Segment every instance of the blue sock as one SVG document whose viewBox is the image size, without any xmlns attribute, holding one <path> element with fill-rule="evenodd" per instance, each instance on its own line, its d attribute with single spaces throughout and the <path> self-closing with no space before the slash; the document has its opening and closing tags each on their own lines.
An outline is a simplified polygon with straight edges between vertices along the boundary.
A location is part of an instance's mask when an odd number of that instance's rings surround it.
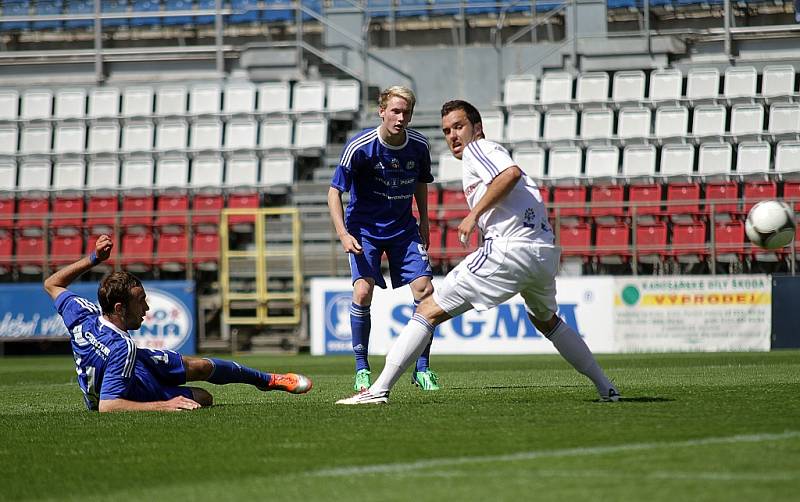
<svg viewBox="0 0 800 502">
<path fill-rule="evenodd" d="M 236 362 L 213 358 L 205 358 L 213 364 L 214 368 L 207 381 L 211 383 L 218 384 L 241 383 L 253 385 L 260 388 L 267 388 L 271 379 L 271 374 L 260 371 L 255 369 L 240 365 Z"/>
<path fill-rule="evenodd" d="M 416 362 L 416 372 L 423 372 L 429 370 L 429 364 L 430 352 L 433 338 L 432 335 L 430 340 Z M 416 307 L 419 305 L 420 301 L 416 300 L 414 302 L 414 309 L 416 312 Z"/>
<path fill-rule="evenodd" d="M 364 369 L 370 370 L 368 359 L 368 351 L 371 326 L 370 305 L 362 306 L 352 303 L 350 310 L 350 316 L 352 339 L 352 345 L 355 356 L 356 367 L 356 371 Z"/>
</svg>

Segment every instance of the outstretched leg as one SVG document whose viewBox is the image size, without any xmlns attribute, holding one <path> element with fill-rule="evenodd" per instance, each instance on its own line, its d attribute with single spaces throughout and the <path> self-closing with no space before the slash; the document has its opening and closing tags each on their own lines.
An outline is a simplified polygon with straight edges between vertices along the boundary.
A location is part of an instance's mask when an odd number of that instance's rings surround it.
<svg viewBox="0 0 800 502">
<path fill-rule="evenodd" d="M 308 392 L 312 387 L 312 381 L 305 376 L 292 373 L 282 374 L 268 373 L 241 365 L 235 362 L 214 358 L 196 358 L 183 356 L 183 361 L 186 369 L 187 381 L 206 381 L 220 385 L 232 383 L 250 384 L 263 391 L 278 390 L 299 394 Z"/>
</svg>

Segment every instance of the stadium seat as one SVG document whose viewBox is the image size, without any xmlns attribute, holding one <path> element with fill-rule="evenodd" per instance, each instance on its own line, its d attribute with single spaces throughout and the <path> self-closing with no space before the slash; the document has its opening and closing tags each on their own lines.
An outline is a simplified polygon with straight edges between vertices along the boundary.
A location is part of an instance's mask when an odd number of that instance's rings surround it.
<svg viewBox="0 0 800 502">
<path fill-rule="evenodd" d="M 591 183 L 595 183 L 604 180 L 608 181 L 617 178 L 619 174 L 619 149 L 615 146 L 591 146 L 586 149 L 585 170 L 586 177 L 589 178 Z"/>
<path fill-rule="evenodd" d="M 800 212 L 800 181 L 786 181 L 783 185 L 783 199 L 794 209 L 795 213 Z"/>
<path fill-rule="evenodd" d="M 608 142 L 613 136 L 613 127 L 614 121 L 613 112 L 609 109 L 595 109 L 591 110 L 586 110 L 581 113 L 580 138 L 585 142 L 592 140 L 598 140 L 598 142 Z"/>
<path fill-rule="evenodd" d="M 325 107 L 325 84 L 321 81 L 302 81 L 294 85 L 292 100 L 292 110 L 296 112 L 315 112 L 319 113 L 324 111 Z"/>
<path fill-rule="evenodd" d="M 157 88 L 156 93 L 156 114 L 164 116 L 175 115 L 180 116 L 186 114 L 187 108 L 187 90 L 185 86 L 179 85 L 165 85 Z"/>
<path fill-rule="evenodd" d="M 122 199 L 121 224 L 127 233 L 145 233 L 150 232 L 153 224 L 154 198 L 151 194 L 124 195 Z"/>
<path fill-rule="evenodd" d="M 13 267 L 14 261 L 13 245 L 15 240 L 11 234 L 7 233 L 0 233 L 0 275 L 6 275 L 10 273 Z"/>
<path fill-rule="evenodd" d="M 548 155 L 548 177 L 559 183 L 570 182 L 574 182 L 582 177 L 582 153 L 580 147 L 558 146 L 550 149 Z"/>
<path fill-rule="evenodd" d="M 191 176 L 190 185 L 194 188 L 207 188 L 222 187 L 224 179 L 224 172 L 223 159 L 217 154 L 212 153 L 210 154 L 202 154 L 195 157 L 192 161 Z"/>
<path fill-rule="evenodd" d="M 81 157 L 69 157 L 56 160 L 53 169 L 53 177 L 52 188 L 60 192 L 67 190 L 82 190 L 85 186 L 84 181 L 86 173 L 86 168 L 85 163 Z"/>
<path fill-rule="evenodd" d="M 16 227 L 19 233 L 24 236 L 40 236 L 44 233 L 46 225 L 46 219 L 50 211 L 49 206 L 49 200 L 44 197 L 23 196 L 17 200 L 17 214 Z"/>
<path fill-rule="evenodd" d="M 639 263 L 657 264 L 663 262 L 667 253 L 667 224 L 664 222 L 657 222 L 649 225 L 637 225 L 635 233 L 635 244 L 634 249 L 636 253 L 636 258 Z"/>
<path fill-rule="evenodd" d="M 53 202 L 53 212 L 51 218 L 51 227 L 57 235 L 78 235 L 83 227 L 84 201 L 82 196 L 79 195 L 75 196 L 57 196 Z"/>
<path fill-rule="evenodd" d="M 775 164 L 775 171 L 784 178 L 789 177 L 794 177 L 800 174 L 800 141 L 780 141 L 776 147 Z"/>
<path fill-rule="evenodd" d="M 591 201 L 589 213 L 593 219 L 599 223 L 608 224 L 614 223 L 618 221 L 625 215 L 624 198 L 624 188 L 620 185 L 601 185 L 593 184 L 591 187 L 590 197 Z"/>
<path fill-rule="evenodd" d="M 730 218 L 731 216 L 739 213 L 738 200 L 738 182 L 730 182 L 707 183 L 705 187 L 705 211 L 711 214 L 714 219 L 723 220 Z"/>
<path fill-rule="evenodd" d="M 622 175 L 627 178 L 629 183 L 634 184 L 642 183 L 649 184 L 656 173 L 656 147 L 653 145 L 628 145 L 623 149 L 622 170 Z"/>
<path fill-rule="evenodd" d="M 655 124 L 655 136 L 660 143 L 671 141 L 683 141 L 687 135 L 688 129 L 689 112 L 687 108 L 682 106 L 667 106 L 656 109 Z"/>
<path fill-rule="evenodd" d="M 296 121 L 294 128 L 294 139 L 293 143 L 294 147 L 301 150 L 306 149 L 321 149 L 325 148 L 328 142 L 328 120 L 324 118 L 308 117 L 302 117 Z"/>
<path fill-rule="evenodd" d="M 504 140 L 504 123 L 505 119 L 503 113 L 499 111 L 488 111 L 481 114 L 484 137 L 490 141 L 501 142 Z"/>
<path fill-rule="evenodd" d="M 187 234 L 162 234 L 158 237 L 155 264 L 162 270 L 173 272 L 185 270 L 187 264 L 189 252 Z"/>
<path fill-rule="evenodd" d="M 257 111 L 261 113 L 285 113 L 289 111 L 290 107 L 290 87 L 288 82 L 269 82 L 258 85 L 258 90 Z"/>
<path fill-rule="evenodd" d="M 128 158 L 123 161 L 120 187 L 127 189 L 145 189 L 149 190 L 152 187 L 154 179 L 154 166 L 153 159 L 147 156 L 137 156 Z"/>
<path fill-rule="evenodd" d="M 744 252 L 744 244 L 745 238 L 744 225 L 743 221 L 734 220 L 726 222 L 719 222 L 715 224 L 715 257 L 718 262 L 731 263 L 741 262 Z"/>
<path fill-rule="evenodd" d="M 114 189 L 119 186 L 120 170 L 118 159 L 114 158 L 96 158 L 89 161 L 87 169 L 86 183 L 86 187 L 90 189 Z"/>
<path fill-rule="evenodd" d="M 793 66 L 789 65 L 769 65 L 764 67 L 762 74 L 762 91 L 761 93 L 764 98 L 787 98 L 795 93 L 795 71 Z"/>
<path fill-rule="evenodd" d="M 581 261 L 588 262 L 591 255 L 593 256 L 591 244 L 591 226 L 586 223 L 582 223 L 575 225 L 559 225 L 558 242 L 562 249 L 562 260 L 568 261 L 575 257 L 579 257 Z"/>
<path fill-rule="evenodd" d="M 222 108 L 221 105 L 221 88 L 219 84 L 207 82 L 208 83 L 197 84 L 191 87 L 189 94 L 189 113 L 199 116 L 199 115 L 218 114 Z"/>
<path fill-rule="evenodd" d="M 42 119 L 47 119 L 51 117 L 53 97 L 52 91 L 45 89 L 40 89 L 34 88 L 25 90 L 21 97 L 20 118 L 25 120 Z"/>
<path fill-rule="evenodd" d="M 641 224 L 652 224 L 662 212 L 661 206 L 662 196 L 662 186 L 657 184 L 646 184 L 644 185 L 630 185 L 629 190 L 628 199 L 631 215 L 635 214 Z"/>
<path fill-rule="evenodd" d="M 257 22 L 259 17 L 258 4 L 257 0 L 231 0 L 231 8 L 234 13 L 229 16 L 228 22 L 232 24 L 248 24 Z"/>
<path fill-rule="evenodd" d="M 540 103 L 544 105 L 549 105 L 562 103 L 566 104 L 572 101 L 572 90 L 573 80 L 571 74 L 564 72 L 546 73 L 541 81 L 540 96 Z"/>
<path fill-rule="evenodd" d="M 564 224 L 575 224 L 580 222 L 587 217 L 586 203 L 587 195 L 587 191 L 586 187 L 582 185 L 576 186 L 559 186 L 553 187 L 553 199 L 551 207 L 552 216 L 560 220 Z M 573 207 L 553 207 L 559 205 L 567 205 Z"/>
<path fill-rule="evenodd" d="M 620 110 L 618 118 L 617 129 L 617 134 L 618 138 L 624 141 L 633 140 L 643 140 L 650 137 L 651 119 L 651 112 L 648 108 L 638 107 L 633 108 L 624 108 Z"/>
<path fill-rule="evenodd" d="M 443 251 L 443 259 L 452 266 L 456 264 L 478 248 L 478 231 L 473 231 L 470 235 L 466 247 L 460 242 L 456 226 L 448 226 L 444 228 L 445 238 L 445 243 Z"/>
<path fill-rule="evenodd" d="M 336 80 L 328 83 L 327 92 L 327 111 L 331 113 L 352 112 L 357 112 L 361 105 L 360 95 L 361 93 L 361 85 L 356 80 Z"/>
<path fill-rule="evenodd" d="M 441 218 L 448 226 L 456 226 L 460 224 L 461 220 L 469 214 L 469 209 L 464 192 L 460 189 L 445 189 L 442 191 L 441 214 Z"/>
<path fill-rule="evenodd" d="M 742 176 L 750 176 L 754 175 L 765 176 L 770 173 L 771 153 L 771 148 L 769 143 L 763 142 L 743 142 L 738 145 L 737 151 L 736 174 Z"/>
<path fill-rule="evenodd" d="M 149 121 L 138 119 L 127 121 L 122 132 L 121 151 L 126 153 L 139 152 L 150 152 L 153 148 L 155 131 L 153 123 Z"/>
<path fill-rule="evenodd" d="M 149 86 L 131 86 L 124 89 L 122 97 L 122 115 L 125 117 L 148 117 L 153 114 L 154 106 L 154 89 Z"/>
<path fill-rule="evenodd" d="M 94 5 L 92 0 L 68 0 L 65 5 L 65 14 L 70 15 L 92 15 L 94 12 Z M 73 19 L 64 21 L 64 27 L 67 29 L 81 29 L 92 28 L 94 25 L 94 21 L 90 17 L 85 19 Z"/>
<path fill-rule="evenodd" d="M 197 151 L 218 151 L 222 145 L 222 130 L 223 126 L 221 121 L 217 119 L 207 118 L 195 120 L 191 125 L 190 132 L 190 140 L 189 145 L 190 149 Z"/>
<path fill-rule="evenodd" d="M 719 71 L 715 68 L 692 68 L 687 75 L 687 84 L 686 97 L 692 102 L 711 100 L 715 100 L 719 95 Z"/>
<path fill-rule="evenodd" d="M 694 174 L 695 153 L 695 149 L 693 145 L 683 144 L 669 144 L 663 146 L 661 150 L 660 165 L 660 170 L 659 174 L 663 177 L 668 179 L 673 178 L 679 179 L 680 178 L 687 179 Z"/>
<path fill-rule="evenodd" d="M 120 103 L 120 89 L 112 87 L 95 87 L 89 92 L 88 111 L 87 115 L 91 118 L 114 118 L 119 115 Z"/>
<path fill-rule="evenodd" d="M 103 0 L 101 3 L 101 9 L 103 14 L 109 14 L 128 13 L 128 0 Z M 115 27 L 113 28 L 126 27 L 130 24 L 130 18 L 111 18 L 102 20 L 102 27 L 106 28 Z"/>
<path fill-rule="evenodd" d="M 224 206 L 223 196 L 220 194 L 196 194 L 193 199 L 192 204 L 193 213 L 192 214 L 192 224 L 195 228 L 197 232 L 206 233 L 218 233 L 219 229 L 220 214 Z"/>
<path fill-rule="evenodd" d="M 112 234 L 115 226 L 119 205 L 116 195 L 93 195 L 88 197 L 86 215 L 86 227 L 91 235 Z"/>
<path fill-rule="evenodd" d="M 86 142 L 86 130 L 83 122 L 71 121 L 59 123 L 56 127 L 54 135 L 53 153 L 58 154 L 84 153 Z"/>
<path fill-rule="evenodd" d="M 545 153 L 543 149 L 534 147 L 528 148 L 519 148 L 515 149 L 512 155 L 513 159 L 526 175 L 538 181 L 542 180 L 545 176 Z"/>
<path fill-rule="evenodd" d="M 186 156 L 179 154 L 170 154 L 158 159 L 155 174 L 155 187 L 159 189 L 184 188 L 188 186 L 189 182 L 189 161 Z"/>
<path fill-rule="evenodd" d="M 41 273 L 45 264 L 47 253 L 45 247 L 45 239 L 41 236 L 21 236 L 15 240 L 16 247 L 15 252 L 16 264 L 19 271 L 24 274 L 37 274 Z"/>
<path fill-rule="evenodd" d="M 17 153 L 18 136 L 18 132 L 16 124 L 10 123 L 0 123 L 0 155 L 13 155 Z"/>
<path fill-rule="evenodd" d="M 724 97 L 730 101 L 737 98 L 745 98 L 751 101 L 756 96 L 757 78 L 758 77 L 756 69 L 750 66 L 730 66 L 725 70 L 724 79 Z"/>
<path fill-rule="evenodd" d="M 511 143 L 528 143 L 536 141 L 540 138 L 540 114 L 536 111 L 509 111 L 508 121 L 506 129 L 506 140 Z"/>
<path fill-rule="evenodd" d="M 443 152 L 439 155 L 438 168 L 438 172 L 433 175 L 437 182 L 453 182 L 462 180 L 462 170 L 461 161 L 452 156 L 453 155 L 449 152 Z"/>
<path fill-rule="evenodd" d="M 293 156 L 289 154 L 280 155 L 280 154 L 266 156 L 262 159 L 260 183 L 266 186 L 284 186 L 288 188 L 295 182 L 295 169 Z"/>
<path fill-rule="evenodd" d="M 737 104 L 732 106 L 730 131 L 734 138 L 738 142 L 747 137 L 758 137 L 763 133 L 764 113 L 763 107 L 759 104 Z"/>
<path fill-rule="evenodd" d="M 133 13 L 145 13 L 158 12 L 160 9 L 160 0 L 131 0 L 131 6 Z M 162 18 L 158 17 L 134 16 L 130 21 L 130 25 L 134 27 L 141 26 L 151 26 L 149 27 L 160 26 L 162 23 Z"/>
<path fill-rule="evenodd" d="M 612 99 L 617 104 L 633 102 L 640 102 L 644 100 L 646 77 L 644 71 L 639 70 L 635 71 L 623 71 L 615 72 L 613 79 L 613 90 Z"/>
<path fill-rule="evenodd" d="M 504 80 L 503 103 L 506 107 L 523 106 L 532 106 L 536 100 L 536 85 L 537 81 L 535 76 L 531 75 L 510 75 Z"/>
<path fill-rule="evenodd" d="M 220 256 L 220 238 L 218 233 L 195 233 L 192 238 L 192 262 L 195 267 L 200 270 L 204 270 L 213 271 L 218 269 Z"/>
<path fill-rule="evenodd" d="M 743 184 L 742 194 L 744 207 L 742 209 L 742 215 L 745 217 L 750 210 L 757 202 L 765 200 L 773 200 L 777 198 L 777 184 L 772 181 L 760 181 L 758 182 L 748 182 Z"/>
<path fill-rule="evenodd" d="M 147 234 L 125 234 L 122 239 L 121 256 L 121 263 L 124 268 L 133 272 L 145 272 L 151 269 L 153 264 L 154 242 L 153 234 L 145 233 Z"/>
<path fill-rule="evenodd" d="M 800 104 L 796 103 L 775 103 L 770 106 L 768 131 L 771 137 L 772 141 L 776 141 L 786 139 L 800 139 Z"/>
<path fill-rule="evenodd" d="M 676 262 L 688 264 L 697 263 L 705 261 L 708 255 L 708 249 L 706 241 L 706 223 L 698 220 L 697 222 L 672 224 L 672 233 L 670 254 Z"/>
<path fill-rule="evenodd" d="M 232 193 L 228 196 L 227 209 L 255 209 L 259 208 L 259 195 L 256 193 L 246 193 Z M 228 224 L 232 231 L 237 232 L 251 232 L 255 221 L 255 216 L 243 214 L 239 215 L 235 214 L 228 216 Z"/>
<path fill-rule="evenodd" d="M 225 178 L 225 185 L 232 187 L 251 187 L 258 184 L 258 157 L 251 153 L 238 153 L 230 157 L 227 162 L 227 166 Z"/>
<path fill-rule="evenodd" d="M 275 149 L 290 149 L 292 145 L 292 129 L 293 125 L 291 120 L 287 118 L 285 119 L 269 119 L 262 121 L 261 125 L 259 145 L 262 149 L 268 150 Z"/>
<path fill-rule="evenodd" d="M 49 259 L 51 265 L 56 266 L 60 266 L 72 263 L 83 257 L 83 241 L 81 235 L 57 235 L 52 238 Z"/>
<path fill-rule="evenodd" d="M 543 135 L 543 139 L 549 142 L 568 140 L 572 140 L 576 138 L 577 126 L 577 111 L 571 110 L 550 110 L 545 114 Z"/>
<path fill-rule="evenodd" d="M 595 247 L 594 254 L 599 264 L 616 265 L 627 263 L 630 259 L 631 254 L 629 244 L 630 228 L 626 225 L 596 225 L 596 232 Z"/>
<path fill-rule="evenodd" d="M 725 135 L 726 110 L 723 105 L 700 105 L 694 108 L 693 119 L 692 134 L 697 138 L 710 138 L 719 140 Z"/>
<path fill-rule="evenodd" d="M 50 189 L 51 185 L 51 172 L 52 168 L 49 158 L 45 157 L 28 157 L 23 159 L 19 166 L 19 174 L 18 187 L 24 196 L 26 192 L 35 191 L 44 191 Z"/>
<path fill-rule="evenodd" d="M 268 9 L 263 10 L 261 13 L 261 19 L 269 22 L 280 21 L 290 21 L 294 20 L 294 13 L 291 9 L 291 0 L 266 0 L 265 5 Z"/>
<path fill-rule="evenodd" d="M 158 123 L 156 131 L 156 150 L 163 152 L 174 150 L 184 150 L 187 145 L 188 125 L 185 120 L 173 119 L 169 119 L 162 122 Z"/>
<path fill-rule="evenodd" d="M 63 2 L 60 0 L 37 0 L 36 5 L 36 16 L 58 16 L 62 14 L 63 8 Z M 31 23 L 31 28 L 34 30 L 57 30 L 63 28 L 63 22 L 59 19 L 47 19 L 45 20 L 36 20 Z"/>
<path fill-rule="evenodd" d="M 51 150 L 52 126 L 48 123 L 27 123 L 22 126 L 20 134 L 20 140 L 19 153 L 28 155 L 31 154 L 48 154 Z"/>
<path fill-rule="evenodd" d="M 55 95 L 54 118 L 60 119 L 81 118 L 85 117 L 87 95 L 85 90 L 80 88 L 64 88 L 57 91 Z"/>
<path fill-rule="evenodd" d="M 19 94 L 16 89 L 0 88 L 0 121 L 13 120 L 17 119 L 19 111 Z"/>
<path fill-rule="evenodd" d="M 15 199 L 11 196 L 4 194 L 0 199 L 0 238 L 11 232 L 15 224 L 14 217 L 15 219 Z"/>
<path fill-rule="evenodd" d="M 13 2 L 5 1 L 3 4 L 2 17 L 25 17 L 30 15 L 30 2 L 27 0 L 20 0 L 22 1 Z M 30 28 L 30 23 L 27 21 L 6 21 L 4 22 L 0 22 L 0 30 L 12 32 L 13 31 L 22 31 Z"/>
<path fill-rule="evenodd" d="M 120 128 L 117 122 L 95 122 L 89 128 L 87 152 L 91 154 L 104 153 L 115 153 L 119 150 L 120 132 Z"/>
<path fill-rule="evenodd" d="M 224 102 L 223 111 L 227 114 L 250 114 L 256 111 L 256 88 L 252 83 L 245 81 L 237 81 L 235 82 L 229 82 L 224 89 Z"/>
<path fill-rule="evenodd" d="M 253 119 L 240 117 L 229 120 L 226 125 L 225 132 L 225 148 L 231 150 L 254 150 L 257 146 L 258 123 Z"/>
<path fill-rule="evenodd" d="M 427 251 L 431 266 L 436 267 L 440 265 L 444 257 L 443 247 L 444 248 L 443 240 L 444 236 L 443 230 L 441 225 L 434 221 L 432 221 L 430 225 L 430 231 L 429 235 L 430 243 Z"/>
<path fill-rule="evenodd" d="M 671 101 L 678 102 L 681 98 L 683 77 L 682 72 L 678 69 L 671 68 L 652 71 L 650 75 L 650 84 L 648 96 L 649 100 L 656 102 L 663 101 Z"/>
<path fill-rule="evenodd" d="M 700 146 L 698 160 L 698 174 L 705 177 L 724 177 L 731 174 L 732 148 L 730 144 L 726 143 L 704 143 Z"/>
<path fill-rule="evenodd" d="M 576 101 L 582 105 L 597 104 L 603 104 L 609 100 L 609 75 L 605 72 L 591 72 L 589 73 L 581 73 L 578 78 L 576 92 Z"/>
<path fill-rule="evenodd" d="M 701 194 L 700 185 L 696 183 L 669 183 L 667 186 L 666 203 L 666 214 L 672 222 L 693 222 L 700 213 L 700 206 Z M 679 203 L 685 201 L 687 203 Z"/>
</svg>

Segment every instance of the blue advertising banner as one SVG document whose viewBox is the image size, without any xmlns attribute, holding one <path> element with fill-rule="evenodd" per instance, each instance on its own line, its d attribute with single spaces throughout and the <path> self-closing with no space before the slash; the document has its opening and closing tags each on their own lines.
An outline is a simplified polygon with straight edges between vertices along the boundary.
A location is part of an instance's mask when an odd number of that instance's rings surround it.
<svg viewBox="0 0 800 502">
<path fill-rule="evenodd" d="M 144 283 L 150 309 L 141 328 L 130 333 L 139 347 L 175 350 L 183 354 L 192 354 L 196 352 L 195 317 L 195 284 L 190 281 L 153 281 Z M 62 338 L 68 339 L 69 335 L 49 296 L 45 293 L 41 284 L 0 285 L 0 340 L 26 340 Z M 97 299 L 97 283 L 76 283 L 69 287 L 71 291 L 96 303 Z"/>
</svg>

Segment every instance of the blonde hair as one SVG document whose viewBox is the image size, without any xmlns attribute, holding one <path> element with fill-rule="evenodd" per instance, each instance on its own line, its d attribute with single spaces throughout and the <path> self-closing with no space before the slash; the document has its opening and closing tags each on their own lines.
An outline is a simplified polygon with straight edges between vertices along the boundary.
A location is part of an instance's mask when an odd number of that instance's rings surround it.
<svg viewBox="0 0 800 502">
<path fill-rule="evenodd" d="M 416 99 L 414 92 L 410 89 L 404 86 L 395 85 L 397 86 L 392 86 L 382 91 L 379 97 L 378 105 L 380 109 L 384 109 L 387 107 L 389 99 L 393 97 L 399 97 L 407 101 L 412 112 L 414 110 Z"/>
</svg>

